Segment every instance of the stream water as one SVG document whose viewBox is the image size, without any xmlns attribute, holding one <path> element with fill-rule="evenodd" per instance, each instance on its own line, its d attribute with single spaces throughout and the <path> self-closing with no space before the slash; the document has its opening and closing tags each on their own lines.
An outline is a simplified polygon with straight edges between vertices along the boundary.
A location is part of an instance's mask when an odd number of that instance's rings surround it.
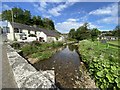
<svg viewBox="0 0 120 90">
<path fill-rule="evenodd" d="M 82 87 L 83 87 L 82 84 L 81 80 L 83 76 L 81 75 L 80 71 L 81 61 L 78 53 L 77 52 L 77 46 L 75 45 L 68 45 L 66 46 L 59 51 L 55 54 L 48 60 L 40 61 L 37 63 L 33 65 L 37 70 L 49 70 L 54 69 L 55 71 L 55 80 L 56 80 L 55 82 L 58 87 L 63 88 L 72 88 L 77 87 L 75 88 Z M 80 82 L 75 82 L 78 81 Z"/>
</svg>

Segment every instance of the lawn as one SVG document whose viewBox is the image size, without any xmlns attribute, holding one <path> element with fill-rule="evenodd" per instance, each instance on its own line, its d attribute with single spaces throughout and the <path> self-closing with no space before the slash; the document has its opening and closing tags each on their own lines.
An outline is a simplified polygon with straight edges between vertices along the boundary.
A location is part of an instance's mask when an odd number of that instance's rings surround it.
<svg viewBox="0 0 120 90">
<path fill-rule="evenodd" d="M 113 41 L 108 41 L 109 44 L 117 45 L 120 46 L 119 41 L 117 40 Z"/>
<path fill-rule="evenodd" d="M 105 90 L 107 88 L 114 90 L 118 90 L 120 87 L 120 72 L 119 74 L 120 70 L 120 66 L 119 55 L 120 54 L 119 51 L 120 49 L 116 47 L 110 45 L 110 46 L 107 44 L 103 44 L 99 42 L 95 41 L 96 42 L 92 42 L 87 40 L 84 40 L 79 42 L 79 53 L 80 53 L 82 57 L 82 61 L 86 63 L 88 67 L 88 70 L 91 76 L 92 77 L 93 77 L 95 81 L 97 86 L 102 89 Z"/>
</svg>

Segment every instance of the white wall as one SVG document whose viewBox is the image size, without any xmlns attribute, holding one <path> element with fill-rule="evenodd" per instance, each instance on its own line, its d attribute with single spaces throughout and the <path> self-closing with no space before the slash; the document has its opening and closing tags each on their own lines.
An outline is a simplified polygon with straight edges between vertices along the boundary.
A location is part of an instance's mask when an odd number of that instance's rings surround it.
<svg viewBox="0 0 120 90">
<path fill-rule="evenodd" d="M 35 31 L 30 31 L 30 34 L 35 34 Z"/>
<path fill-rule="evenodd" d="M 39 40 L 40 31 L 38 31 L 37 30 L 36 35 Z"/>
<path fill-rule="evenodd" d="M 8 25 L 10 32 L 11 33 L 7 33 L 7 38 L 8 40 L 12 40 L 13 42 L 14 38 L 14 33 L 12 25 L 11 26 L 10 22 L 8 22 Z"/>
<path fill-rule="evenodd" d="M 39 37 L 43 37 L 45 42 L 47 42 L 47 36 L 44 32 L 40 32 Z"/>
<path fill-rule="evenodd" d="M 57 41 L 55 37 L 48 36 L 47 40 L 48 38 L 47 42 L 50 42 Z"/>
<path fill-rule="evenodd" d="M 22 32 L 26 34 L 27 38 L 29 34 L 28 35 L 28 30 L 23 29 Z"/>
<path fill-rule="evenodd" d="M 47 35 L 43 32 L 37 31 L 36 34 L 38 41 L 39 39 L 39 37 L 43 37 L 45 39 L 43 39 L 46 43 L 47 41 Z"/>
<path fill-rule="evenodd" d="M 58 39 L 58 41 L 64 41 L 65 40 L 64 36 L 60 36 Z"/>
</svg>

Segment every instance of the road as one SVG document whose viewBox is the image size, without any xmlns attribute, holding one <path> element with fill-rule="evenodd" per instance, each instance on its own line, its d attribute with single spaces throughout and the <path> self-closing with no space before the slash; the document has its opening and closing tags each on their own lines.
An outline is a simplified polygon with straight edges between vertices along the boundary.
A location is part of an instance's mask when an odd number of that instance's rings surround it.
<svg viewBox="0 0 120 90">
<path fill-rule="evenodd" d="M 2 88 L 17 88 L 17 85 L 15 81 L 14 75 L 12 71 L 12 67 L 11 69 L 7 56 L 6 46 L 8 46 L 3 42 L 2 44 L 1 42 L 2 54 Z M 5 36 L 2 36 L 3 39 L 2 40 L 6 39 L 5 38 Z"/>
</svg>

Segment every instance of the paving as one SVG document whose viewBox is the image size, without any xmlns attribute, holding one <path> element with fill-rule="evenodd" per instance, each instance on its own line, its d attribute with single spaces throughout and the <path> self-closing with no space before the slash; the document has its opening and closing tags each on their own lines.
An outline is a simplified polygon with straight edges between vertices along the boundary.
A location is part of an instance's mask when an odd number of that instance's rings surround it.
<svg viewBox="0 0 120 90">
<path fill-rule="evenodd" d="M 12 71 L 12 68 L 11 68 L 7 57 L 6 46 L 4 43 L 2 46 L 2 88 L 17 88 L 17 85 L 15 81 L 14 75 Z"/>
</svg>

